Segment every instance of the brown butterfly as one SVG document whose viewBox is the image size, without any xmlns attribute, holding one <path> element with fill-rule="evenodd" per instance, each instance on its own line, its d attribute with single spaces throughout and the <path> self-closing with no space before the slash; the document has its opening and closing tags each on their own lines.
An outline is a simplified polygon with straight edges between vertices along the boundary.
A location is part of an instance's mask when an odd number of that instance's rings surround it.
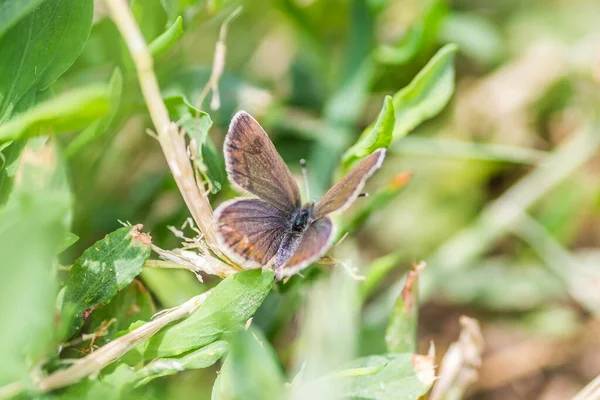
<svg viewBox="0 0 600 400">
<path fill-rule="evenodd" d="M 332 244 L 334 237 L 334 226 L 329 214 L 343 211 L 349 207 L 359 195 L 367 179 L 381 166 L 387 150 L 379 149 L 367 157 L 356 167 L 329 190 L 319 202 L 312 202 L 302 205 L 298 186 L 289 170 L 265 132 L 255 119 L 245 112 L 240 110 L 233 118 L 223 145 L 228 176 L 233 185 L 243 192 L 250 192 L 259 198 L 237 198 L 221 204 L 215 211 L 220 244 L 231 258 L 245 268 L 256 268 L 274 261 L 275 276 L 277 280 L 290 276 L 322 257 Z"/>
</svg>

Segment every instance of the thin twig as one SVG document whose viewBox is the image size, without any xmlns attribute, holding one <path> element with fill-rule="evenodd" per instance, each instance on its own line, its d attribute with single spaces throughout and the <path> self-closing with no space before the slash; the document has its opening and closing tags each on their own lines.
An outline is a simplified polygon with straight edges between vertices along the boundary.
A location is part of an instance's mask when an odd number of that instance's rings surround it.
<svg viewBox="0 0 600 400">
<path fill-rule="evenodd" d="M 170 119 L 167 109 L 161 96 L 159 86 L 153 70 L 153 60 L 138 26 L 125 0 L 105 0 L 112 18 L 126 43 L 134 62 L 137 72 L 139 81 L 158 139 L 170 169 L 187 206 L 209 245 L 217 252 L 216 240 L 212 209 L 208 198 L 200 192 L 194 178 L 194 173 L 186 149 L 185 139 L 180 135 L 178 126 Z"/>
<path fill-rule="evenodd" d="M 209 91 L 212 91 L 212 97 L 210 106 L 212 110 L 218 110 L 220 107 L 219 81 L 224 71 L 226 55 L 226 39 L 229 25 L 241 12 L 243 7 L 239 6 L 231 13 L 221 26 L 219 35 L 219 39 L 215 46 L 215 49 L 213 63 L 211 74 L 207 83 L 203 89 L 197 101 L 196 105 L 198 110 L 202 109 L 202 104 Z"/>
</svg>

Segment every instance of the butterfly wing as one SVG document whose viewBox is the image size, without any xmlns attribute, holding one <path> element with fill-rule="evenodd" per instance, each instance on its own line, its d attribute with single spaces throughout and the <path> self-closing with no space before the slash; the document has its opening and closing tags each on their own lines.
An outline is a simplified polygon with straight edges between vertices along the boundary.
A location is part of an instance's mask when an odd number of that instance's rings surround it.
<svg viewBox="0 0 600 400">
<path fill-rule="evenodd" d="M 290 213 L 300 207 L 301 201 L 299 189 L 288 168 L 276 150 L 273 144 L 257 121 L 246 112 L 240 111 L 234 116 L 224 143 L 224 152 L 227 172 L 231 181 L 241 188 L 261 198 L 282 211 Z"/>
<path fill-rule="evenodd" d="M 219 244 L 223 248 L 230 250 L 226 253 L 237 263 L 248 268 L 253 268 L 264 266 L 276 253 L 280 245 L 287 226 L 286 214 L 265 201 L 253 198 L 254 199 L 234 199 L 220 205 L 215 211 Z"/>
<path fill-rule="evenodd" d="M 316 206 L 315 213 L 315 218 L 319 218 L 336 211 L 340 212 L 345 210 L 351 205 L 361 192 L 367 180 L 382 164 L 386 154 L 386 149 L 378 149 L 359 163 L 356 167 L 330 189 Z"/>
<path fill-rule="evenodd" d="M 324 255 L 331 246 L 334 237 L 334 226 L 330 217 L 324 217 L 315 221 L 307 228 L 302 237 L 300 244 L 293 255 L 281 269 L 277 272 L 279 276 L 276 278 L 281 279 L 282 277 L 294 275 L 296 272 L 309 265 Z"/>
</svg>

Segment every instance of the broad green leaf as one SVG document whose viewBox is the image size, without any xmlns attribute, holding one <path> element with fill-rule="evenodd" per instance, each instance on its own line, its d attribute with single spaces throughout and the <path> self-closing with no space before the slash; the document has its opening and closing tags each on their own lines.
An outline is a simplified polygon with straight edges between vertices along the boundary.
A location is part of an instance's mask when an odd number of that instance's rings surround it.
<svg viewBox="0 0 600 400">
<path fill-rule="evenodd" d="M 384 104 L 376 122 L 374 126 L 366 129 L 356 143 L 346 151 L 342 157 L 343 170 L 349 170 L 361 160 L 380 148 L 389 148 L 392 141 L 392 136 L 395 124 L 395 111 L 391 96 L 386 96 L 384 100 Z"/>
<path fill-rule="evenodd" d="M 17 184 L 9 202 L 0 212 L 0 296 L 0 320 L 3 324 L 0 333 L 0 387 L 12 381 L 21 380 L 29 380 L 31 370 L 54 346 L 55 300 L 58 287 L 54 272 L 55 258 L 67 231 L 66 221 L 70 204 L 68 193 L 62 188 L 58 188 L 46 179 L 53 178 L 58 160 L 53 152 L 53 147 L 49 147 L 43 152 L 23 160 L 19 168 Z"/>
<path fill-rule="evenodd" d="M 186 99 L 184 95 L 173 95 L 165 98 L 165 103 L 173 120 L 177 121 L 194 145 L 193 147 L 195 155 L 194 163 L 202 175 L 209 184 L 210 190 L 213 194 L 221 190 L 223 183 L 227 180 L 225 171 L 224 162 L 220 154 L 216 149 L 208 133 L 213 123 L 209 115 L 205 112 L 198 110 Z"/>
<path fill-rule="evenodd" d="M 54 0 L 45 1 L 32 12 L 7 31 L 0 41 L 0 111 L 0 122 L 5 121 L 20 101 L 29 94 L 33 94 L 45 89 L 69 68 L 80 53 L 91 29 L 93 10 L 93 0 Z"/>
<path fill-rule="evenodd" d="M 226 341 L 219 340 L 177 358 L 161 358 L 154 360 L 139 370 L 135 372 L 136 387 L 142 386 L 155 379 L 164 376 L 173 375 L 185 370 L 206 368 L 217 362 L 225 353 L 228 349 L 229 345 Z"/>
<path fill-rule="evenodd" d="M 284 387 L 285 379 L 274 350 L 258 330 L 243 330 L 231 336 L 229 353 L 213 389 L 211 400 L 240 400 L 245 399 L 278 400 L 284 398 Z"/>
<path fill-rule="evenodd" d="M 222 334 L 246 322 L 256 311 L 270 292 L 274 277 L 273 271 L 257 269 L 244 271 L 231 275 L 216 286 L 206 300 L 195 313 L 185 320 L 177 324 L 162 330 L 150 339 L 144 347 L 144 359 L 150 359 L 161 357 L 168 357 L 184 353 L 206 345 L 220 338 Z"/>
<path fill-rule="evenodd" d="M 105 133 L 108 129 L 119 109 L 123 87 L 123 79 L 121 71 L 117 66 L 113 73 L 109 85 L 109 90 L 108 99 L 110 108 L 110 112 L 106 115 L 93 123 L 75 137 L 69 144 L 65 150 L 65 155 L 67 158 L 71 157 L 78 152 L 81 148 L 89 143 L 99 136 Z"/>
<path fill-rule="evenodd" d="M 80 88 L 64 94 L 35 106 L 25 113 L 19 115 L 0 126 L 0 142 L 25 138 L 30 136 L 71 131 L 83 128 L 109 111 L 109 103 L 107 89 L 104 85 L 95 85 L 87 87 Z"/>
<path fill-rule="evenodd" d="M 178 16 L 168 29 L 149 44 L 149 49 L 152 55 L 155 56 L 159 55 L 167 50 L 182 36 L 183 32 L 183 20 L 181 16 Z"/>
<path fill-rule="evenodd" d="M 325 378 L 336 388 L 336 393 L 340 398 L 357 397 L 362 399 L 385 400 L 416 400 L 428 392 L 434 380 L 434 361 L 433 356 L 422 356 L 409 353 L 395 354 L 371 356 L 355 360 L 339 370 Z"/>
<path fill-rule="evenodd" d="M 156 311 L 153 303 L 151 294 L 148 291 L 138 280 L 134 280 L 132 283 L 119 292 L 111 299 L 109 303 L 97 309 L 91 314 L 89 328 L 86 329 L 90 333 L 103 331 L 103 335 L 95 341 L 95 345 L 101 346 L 112 340 L 117 332 L 128 329 L 131 324 L 140 320 L 149 320 Z"/>
<path fill-rule="evenodd" d="M 0 0 L 0 39 L 4 34 L 4 33 L 24 17 L 35 9 L 43 0 Z"/>
<path fill-rule="evenodd" d="M 419 20 L 409 27 L 405 35 L 397 45 L 381 45 L 375 52 L 375 58 L 382 63 L 396 65 L 403 65 L 408 63 L 418 55 L 429 51 L 435 45 L 438 35 L 438 31 L 448 12 L 448 6 L 444 0 L 432 0 L 428 4 Z"/>
<path fill-rule="evenodd" d="M 408 85 L 393 96 L 393 102 L 396 113 L 396 123 L 393 136 L 394 141 L 403 137 L 421 123 L 439 113 L 449 100 L 454 90 L 454 57 L 458 47 L 452 43 L 441 48 L 436 54 Z"/>
<path fill-rule="evenodd" d="M 151 251 L 151 238 L 146 234 L 140 232 L 141 225 L 130 227 L 123 227 L 111 233 L 88 249 L 77 259 L 72 267 L 67 280 L 62 305 L 62 323 L 63 337 L 68 338 L 78 331 L 93 310 L 109 302 L 118 291 L 126 287 L 141 271 Z"/>
<path fill-rule="evenodd" d="M 414 354 L 417 350 L 417 338 L 418 316 L 418 274 L 425 264 L 420 264 L 414 266 L 407 274 L 406 281 L 403 289 L 395 304 L 385 336 L 388 351 L 391 353 L 404 353 L 409 352 Z"/>
</svg>

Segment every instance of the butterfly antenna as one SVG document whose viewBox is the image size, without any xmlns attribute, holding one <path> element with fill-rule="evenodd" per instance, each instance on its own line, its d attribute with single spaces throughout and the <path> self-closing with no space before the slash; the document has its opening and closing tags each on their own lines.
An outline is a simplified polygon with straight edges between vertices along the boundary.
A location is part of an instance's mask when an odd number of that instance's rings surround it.
<svg viewBox="0 0 600 400">
<path fill-rule="evenodd" d="M 305 159 L 301 159 L 300 161 L 303 179 L 304 180 L 306 197 L 309 202 L 311 198 L 310 196 L 310 192 L 308 178 L 307 174 L 306 161 Z"/>
<path fill-rule="evenodd" d="M 360 197 L 369 197 L 369 193 L 367 192 L 363 193 L 361 193 L 357 196 Z"/>
</svg>

